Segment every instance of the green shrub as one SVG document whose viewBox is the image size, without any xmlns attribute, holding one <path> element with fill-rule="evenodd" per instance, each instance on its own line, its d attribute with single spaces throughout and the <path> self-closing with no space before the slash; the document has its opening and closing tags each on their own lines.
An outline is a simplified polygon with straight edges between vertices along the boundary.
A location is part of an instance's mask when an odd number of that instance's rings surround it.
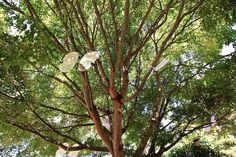
<svg viewBox="0 0 236 157">
<path fill-rule="evenodd" d="M 185 146 L 178 148 L 173 149 L 168 156 L 169 157 L 227 157 L 227 156 L 220 153 L 219 152 L 219 151 L 211 149 L 209 146 L 205 145 L 203 147 L 203 145 L 196 147 L 198 146 L 190 145 L 185 145 Z"/>
</svg>

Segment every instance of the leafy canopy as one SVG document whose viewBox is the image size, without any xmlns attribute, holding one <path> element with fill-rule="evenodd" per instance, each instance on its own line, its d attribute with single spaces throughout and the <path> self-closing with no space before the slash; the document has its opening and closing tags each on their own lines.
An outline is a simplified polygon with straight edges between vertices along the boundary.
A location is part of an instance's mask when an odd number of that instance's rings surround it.
<svg viewBox="0 0 236 157">
<path fill-rule="evenodd" d="M 116 0 L 91 1 L 75 0 L 32 1 L 26 0 L 15 1 L 1 0 L 0 16 L 6 19 L 0 21 L 2 28 L 0 43 L 0 110 L 1 130 L 8 144 L 17 131 L 18 139 L 31 139 L 43 149 L 49 146 L 48 153 L 54 153 L 58 146 L 68 151 L 83 150 L 80 155 L 97 151 L 108 153 L 115 157 L 122 157 L 124 154 L 137 157 L 142 155 L 159 156 L 171 148 L 185 136 L 197 130 L 210 125 L 210 117 L 214 114 L 217 118 L 217 125 L 228 126 L 235 121 L 235 99 L 236 91 L 235 80 L 236 58 L 235 53 L 225 56 L 219 55 L 223 44 L 235 42 L 235 31 L 230 27 L 234 24 L 236 13 L 234 1 L 212 0 L 168 0 L 138 0 Z M 78 71 L 79 62 L 68 74 L 60 72 L 59 67 L 65 55 L 75 51 L 79 53 L 78 62 L 87 52 L 96 51 L 101 55 L 92 67 L 85 71 Z M 162 60 L 169 58 L 169 63 L 157 71 L 153 70 Z M 106 128 L 103 121 L 108 117 L 110 128 Z M 64 142 L 68 142 L 71 146 L 76 143 L 77 147 L 67 147 Z M 45 145 L 40 139 L 53 145 Z"/>
</svg>

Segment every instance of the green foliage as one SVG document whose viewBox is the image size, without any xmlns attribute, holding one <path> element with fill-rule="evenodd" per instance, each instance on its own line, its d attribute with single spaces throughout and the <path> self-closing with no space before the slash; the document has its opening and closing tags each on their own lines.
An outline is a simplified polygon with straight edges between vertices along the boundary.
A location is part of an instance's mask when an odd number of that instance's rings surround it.
<svg viewBox="0 0 236 157">
<path fill-rule="evenodd" d="M 222 155 L 216 150 L 211 149 L 210 147 L 206 145 L 205 146 L 195 147 L 197 146 L 186 145 L 186 146 L 179 148 L 177 148 L 171 151 L 171 153 L 167 156 L 170 157 L 222 157 Z"/>
<path fill-rule="evenodd" d="M 111 82 L 108 81 L 114 76 L 114 84 L 118 97 L 121 93 L 125 69 L 129 67 L 127 91 L 120 100 L 125 99 L 134 94 L 136 90 L 140 90 L 139 95 L 130 101 L 124 102 L 121 110 L 123 114 L 122 120 L 124 129 L 122 139 L 126 154 L 132 155 L 143 137 L 147 127 L 154 123 L 154 127 L 150 129 L 150 137 L 154 142 L 156 150 L 178 142 L 179 138 L 205 126 L 213 114 L 225 121 L 229 121 L 233 124 L 226 125 L 224 130 L 231 131 L 236 118 L 234 114 L 235 110 L 236 80 L 235 81 L 236 57 L 235 52 L 228 56 L 219 56 L 220 51 L 224 43 L 235 41 L 236 34 L 231 27 L 235 21 L 235 5 L 233 1 L 213 0 L 205 1 L 198 9 L 182 18 L 177 28 L 173 27 L 180 9 L 180 1 L 175 1 L 161 19 L 157 18 L 162 14 L 162 7 L 170 2 L 166 0 L 158 1 L 162 4 L 155 3 L 140 31 L 135 34 L 151 2 L 146 0 L 130 1 L 130 15 L 128 21 L 123 24 L 125 1 L 121 0 L 114 1 L 114 17 L 111 9 L 113 1 L 97 1 L 97 6 L 102 16 L 97 16 L 92 1 L 42 1 L 32 0 L 31 3 L 38 17 L 33 16 L 31 12 L 22 0 L 16 5 L 24 14 L 18 12 L 1 1 L 0 20 L 0 25 L 4 27 L 0 35 L 0 119 L 1 123 L 0 131 L 3 135 L 0 143 L 11 146 L 13 137 L 19 136 L 16 141 L 20 141 L 24 139 L 30 139 L 30 146 L 25 150 L 25 154 L 49 156 L 54 153 L 58 147 L 50 145 L 46 141 L 56 145 L 66 142 L 71 144 L 81 143 L 87 146 L 105 147 L 104 143 L 97 131 L 93 117 L 89 112 L 91 107 L 86 106 L 85 97 L 91 92 L 91 100 L 93 106 L 98 112 L 98 117 L 102 122 L 105 116 L 110 115 L 110 122 L 114 125 L 114 99 L 109 92 Z M 79 59 L 89 50 L 96 50 L 100 52 L 100 59 L 87 72 L 81 73 L 75 68 L 68 73 L 62 73 L 58 70 L 58 66 L 63 60 L 64 53 L 76 51 L 80 54 Z M 166 57 L 171 61 L 163 68 L 147 77 L 145 75 Z M 122 49 L 122 60 L 123 64 L 117 71 L 115 75 L 111 75 L 114 70 L 110 64 L 109 58 L 114 65 L 118 64 L 117 60 L 119 49 Z M 185 0 L 183 12 L 187 12 L 200 1 Z M 180 154 L 184 151 L 199 152 L 188 146 L 175 151 Z M 138 53 L 129 60 L 125 58 L 129 52 L 134 53 L 136 49 Z M 102 127 L 112 141 L 112 130 L 107 130 Z M 10 35 L 5 29 L 12 28 L 17 32 Z M 211 151 L 208 147 L 203 147 L 199 153 Z M 91 154 L 92 150 L 85 150 L 80 154 L 84 155 Z M 122 28 L 127 24 L 127 32 L 122 36 Z M 157 28 L 149 38 L 147 33 L 151 31 Z M 88 83 L 84 83 L 83 75 L 87 77 Z M 101 66 L 106 77 L 102 76 Z M 143 79 L 145 84 L 140 88 Z M 162 50 L 163 43 L 167 43 Z M 89 86 L 91 90 L 84 90 Z M 45 141 L 40 140 L 41 136 Z M 143 43 L 147 38 L 147 43 Z"/>
</svg>

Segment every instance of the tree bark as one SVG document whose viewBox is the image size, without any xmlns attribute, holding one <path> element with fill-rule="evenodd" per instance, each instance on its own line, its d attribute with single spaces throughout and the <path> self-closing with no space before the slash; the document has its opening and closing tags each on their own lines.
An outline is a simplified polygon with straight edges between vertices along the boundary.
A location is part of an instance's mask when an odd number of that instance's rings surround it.
<svg viewBox="0 0 236 157">
<path fill-rule="evenodd" d="M 114 121 L 113 136 L 113 140 L 112 138 L 113 145 L 114 157 L 124 157 L 124 153 L 122 141 L 122 103 L 117 102 L 117 100 L 115 100 L 114 105 Z"/>
</svg>

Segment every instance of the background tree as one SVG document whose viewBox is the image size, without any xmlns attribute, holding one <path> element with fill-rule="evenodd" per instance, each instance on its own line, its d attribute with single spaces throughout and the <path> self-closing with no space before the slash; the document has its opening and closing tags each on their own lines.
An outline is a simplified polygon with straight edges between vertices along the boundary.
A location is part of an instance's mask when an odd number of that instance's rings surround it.
<svg viewBox="0 0 236 157">
<path fill-rule="evenodd" d="M 219 55 L 220 49 L 225 41 L 232 42 L 235 38 L 235 33 L 231 26 L 235 18 L 235 1 L 224 1 L 184 0 L 138 0 L 116 0 L 91 1 L 75 0 L 52 0 L 36 1 L 23 0 L 17 1 L 1 0 L 1 7 L 5 14 L 8 29 L 14 30 L 15 34 L 9 35 L 6 30 L 1 36 L 0 88 L 1 116 L 2 126 L 8 124 L 35 135 L 48 142 L 69 151 L 81 150 L 109 152 L 113 157 L 132 156 L 160 156 L 176 144 L 183 137 L 197 130 L 212 124 L 209 119 L 214 114 L 217 118 L 217 124 L 222 126 L 236 119 L 232 114 L 235 110 L 235 54 L 223 57 Z M 99 51 L 100 57 L 88 71 L 80 71 L 76 68 L 67 73 L 60 72 L 58 66 L 62 61 L 64 55 L 73 51 L 79 52 L 79 60 L 89 51 Z M 167 57 L 170 61 L 167 66 L 156 71 L 155 68 Z M 110 127 L 105 127 L 104 120 L 109 119 Z M 68 142 L 71 147 L 67 147 L 63 142 Z M 1 132 L 8 132 L 9 126 Z M 30 134 L 26 134 L 24 138 L 30 138 Z M 221 9 L 229 10 L 222 14 Z M 77 146 L 72 147 L 76 142 Z"/>
<path fill-rule="evenodd" d="M 216 150 L 211 149 L 209 146 L 205 145 L 201 146 L 202 147 L 197 148 L 192 145 L 186 145 L 183 147 L 178 149 L 174 149 L 169 156 L 172 157 L 195 157 L 199 156 L 206 157 L 220 157 L 223 155 L 221 154 Z"/>
<path fill-rule="evenodd" d="M 185 137 L 169 151 L 164 154 L 165 157 L 178 156 L 206 156 L 223 156 L 234 157 L 235 151 L 235 136 L 232 134 L 228 132 L 223 132 L 227 129 L 220 130 L 216 128 L 219 128 L 215 126 L 210 129 L 211 130 L 204 129 L 200 131 L 196 131 L 196 132 L 190 135 Z M 199 141 L 200 147 L 196 150 L 194 146 L 194 139 L 197 139 L 198 137 Z M 201 155 L 197 155 L 197 153 L 201 153 Z"/>
</svg>

